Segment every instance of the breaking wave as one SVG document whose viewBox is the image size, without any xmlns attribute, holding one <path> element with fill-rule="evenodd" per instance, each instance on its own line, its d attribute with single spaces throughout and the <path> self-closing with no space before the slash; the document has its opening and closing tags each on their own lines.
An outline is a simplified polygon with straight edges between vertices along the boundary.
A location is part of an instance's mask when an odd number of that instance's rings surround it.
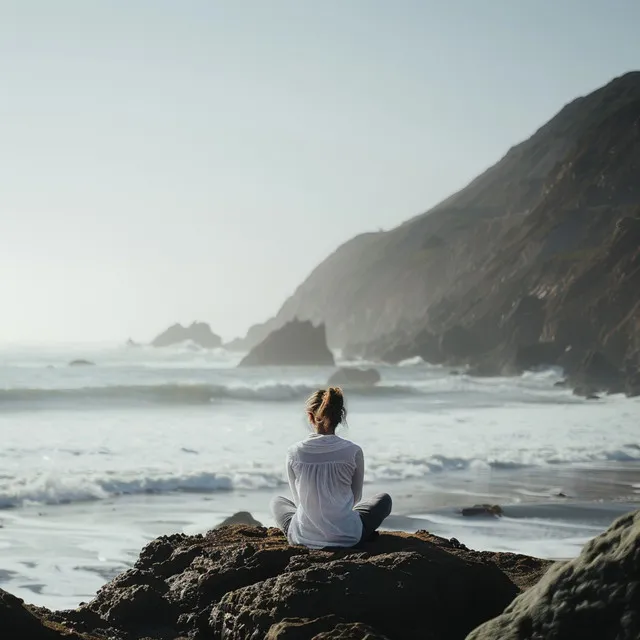
<svg viewBox="0 0 640 640">
<path fill-rule="evenodd" d="M 0 508 L 4 509 L 32 504 L 58 505 L 100 500 L 121 496 L 164 494 L 174 492 L 211 493 L 217 491 L 230 491 L 236 489 L 264 489 L 278 487 L 283 481 L 278 475 L 266 473 L 236 473 L 228 475 L 209 472 L 175 475 L 159 475 L 132 477 L 93 477 L 76 474 L 61 475 L 43 474 L 27 479 L 16 479 L 0 484 Z"/>
<path fill-rule="evenodd" d="M 263 402 L 268 401 L 280 402 L 301 399 L 313 392 L 318 387 L 302 384 L 266 384 L 259 386 L 232 386 L 208 384 L 171 384 L 129 386 L 123 385 L 58 389 L 28 388 L 0 389 L 0 409 L 4 407 L 42 405 L 47 406 L 58 404 L 74 405 L 101 404 L 161 404 L 192 405 L 209 404 L 217 401 L 232 400 Z M 397 385 L 350 389 L 350 394 L 372 396 L 393 396 L 417 393 L 417 388 L 410 386 Z"/>
<path fill-rule="evenodd" d="M 146 471 L 135 474 L 130 471 L 115 473 L 109 471 L 95 472 L 66 472 L 48 473 L 36 472 L 27 477 L 17 478 L 7 475 L 0 475 L 0 510 L 32 504 L 61 505 L 82 502 L 103 500 L 120 496 L 157 495 L 173 493 L 209 493 L 238 490 L 247 491 L 276 489 L 286 484 L 283 474 L 273 467 L 260 469 L 233 469 L 224 473 L 197 471 L 189 473 L 162 473 Z M 434 474 L 486 469 L 503 470 L 517 470 L 545 465 L 640 461 L 640 451 L 634 443 L 619 448 L 588 452 L 577 449 L 545 454 L 541 452 L 523 457 L 515 452 L 505 451 L 501 458 L 459 457 L 436 455 L 422 458 L 403 455 L 387 457 L 374 455 L 368 458 L 366 481 L 375 483 L 425 479 Z M 185 453 L 198 453 L 189 449 L 181 449 Z"/>
</svg>

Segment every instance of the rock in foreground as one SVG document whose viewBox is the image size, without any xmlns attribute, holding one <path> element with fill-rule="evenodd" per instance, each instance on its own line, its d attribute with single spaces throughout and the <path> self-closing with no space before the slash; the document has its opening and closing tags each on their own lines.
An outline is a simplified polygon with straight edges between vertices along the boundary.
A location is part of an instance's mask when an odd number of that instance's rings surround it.
<svg viewBox="0 0 640 640">
<path fill-rule="evenodd" d="M 606 638 L 621 640 L 637 640 L 640 636 L 640 510 L 618 519 L 606 532 L 589 542 L 576 559 L 554 566 L 537 585 L 516 599 L 503 614 L 474 631 L 467 640 L 534 640 L 538 638 L 548 640 L 602 640 Z"/>
<path fill-rule="evenodd" d="M 263 341 L 253 348 L 245 358 L 241 361 L 239 366 L 270 366 L 309 365 L 334 366 L 333 354 L 328 347 L 325 328 L 323 324 L 316 326 L 309 321 L 293 320 L 268 335 Z"/>
<path fill-rule="evenodd" d="M 18 598 L 0 589 L 0 637 L 4 640 L 96 640 L 91 636 L 77 634 L 54 622 L 41 618 Z"/>
<path fill-rule="evenodd" d="M 222 346 L 222 339 L 212 331 L 209 325 L 203 322 L 193 322 L 190 326 L 186 327 L 178 323 L 171 326 L 155 338 L 151 344 L 155 347 L 167 347 L 189 341 L 203 348 L 208 349 L 218 348 Z"/>
<path fill-rule="evenodd" d="M 103 587 L 93 601 L 77 610 L 55 614 L 57 619 L 70 625 L 77 631 L 96 633 L 124 640 L 188 637 L 196 640 L 223 638 L 230 640 L 338 638 L 462 640 L 473 628 L 501 613 L 523 587 L 538 581 L 549 562 L 519 555 L 469 551 L 460 545 L 422 532 L 416 534 L 384 533 L 361 549 L 318 551 L 288 546 L 279 530 L 236 525 L 214 530 L 203 536 L 175 535 L 154 540 L 142 552 L 134 567 Z"/>
</svg>

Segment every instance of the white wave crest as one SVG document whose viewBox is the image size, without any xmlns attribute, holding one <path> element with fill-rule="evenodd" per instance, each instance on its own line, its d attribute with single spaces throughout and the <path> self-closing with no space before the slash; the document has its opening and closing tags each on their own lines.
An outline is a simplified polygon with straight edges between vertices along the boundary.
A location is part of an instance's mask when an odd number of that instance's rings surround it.
<svg viewBox="0 0 640 640">
<path fill-rule="evenodd" d="M 161 494 L 173 492 L 191 492 L 206 493 L 239 489 L 246 490 L 272 488 L 279 486 L 283 481 L 277 474 L 248 472 L 237 472 L 229 475 L 207 472 L 198 472 L 190 474 L 144 475 L 137 477 L 115 477 L 111 476 L 93 477 L 79 474 L 67 475 L 42 474 L 26 479 L 10 479 L 5 477 L 0 484 L 0 508 L 20 507 L 31 504 L 57 505 L 108 499 L 116 496 L 154 494 Z"/>
</svg>

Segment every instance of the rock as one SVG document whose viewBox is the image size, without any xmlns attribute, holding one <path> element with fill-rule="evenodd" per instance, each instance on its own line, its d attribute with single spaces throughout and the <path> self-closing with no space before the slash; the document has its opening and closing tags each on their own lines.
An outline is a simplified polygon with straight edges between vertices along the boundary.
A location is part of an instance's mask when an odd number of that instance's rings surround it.
<svg viewBox="0 0 640 640">
<path fill-rule="evenodd" d="M 459 325 L 455 325 L 442 334 L 439 341 L 440 351 L 445 360 L 449 361 L 453 360 L 455 361 L 464 360 L 476 355 L 482 350 L 481 343 L 478 337 L 469 330 Z"/>
<path fill-rule="evenodd" d="M 328 379 L 327 386 L 352 387 L 364 387 L 376 385 L 381 379 L 380 373 L 376 369 L 372 368 L 360 369 L 362 368 L 341 367 Z"/>
<path fill-rule="evenodd" d="M 263 525 L 253 517 L 251 513 L 244 511 L 240 511 L 242 512 L 237 512 L 230 516 L 226 518 L 220 523 L 216 527 L 216 529 L 220 528 L 224 526 L 235 525 L 245 525 L 258 527 L 262 527 Z"/>
<path fill-rule="evenodd" d="M 426 362 L 433 364 L 438 364 L 442 362 L 443 358 L 438 337 L 428 330 L 422 330 L 416 335 L 409 338 L 404 336 L 394 339 L 380 341 L 362 348 L 361 355 L 370 354 L 384 362 L 395 364 L 412 358 L 419 357 Z"/>
<path fill-rule="evenodd" d="M 132 348 L 136 348 L 141 346 L 143 345 L 141 345 L 133 340 L 134 339 L 129 338 L 125 343 L 127 347 Z"/>
<path fill-rule="evenodd" d="M 599 400 L 600 398 L 595 387 L 586 385 L 579 385 L 573 389 L 573 395 L 583 397 L 588 400 Z"/>
<path fill-rule="evenodd" d="M 204 349 L 214 349 L 222 346 L 222 339 L 217 335 L 213 333 L 209 325 L 203 322 L 193 322 L 190 326 L 186 327 L 178 323 L 171 326 L 155 338 L 151 344 L 155 347 L 167 347 L 183 343 L 188 341 Z"/>
<path fill-rule="evenodd" d="M 549 570 L 539 583 L 520 596 L 498 617 L 484 624 L 470 634 L 466 640 L 535 640 L 539 639 L 560 640 L 601 640 L 608 638 L 619 640 L 635 640 L 640 637 L 640 510 L 618 519 L 606 532 L 587 543 L 576 559 L 556 565 Z"/>
<path fill-rule="evenodd" d="M 35 609 L 29 607 L 20 599 L 0 589 L 0 637 L 7 640 L 98 640 L 91 636 L 80 636 L 64 626 L 39 615 Z"/>
<path fill-rule="evenodd" d="M 503 511 L 500 505 L 481 504 L 470 507 L 461 509 L 461 514 L 464 516 L 471 516 L 488 515 L 493 517 L 497 516 L 499 517 L 503 515 Z"/>
<path fill-rule="evenodd" d="M 380 635 L 375 629 L 359 622 L 351 623 L 346 623 L 336 615 L 329 615 L 321 618 L 316 618 L 312 620 L 296 618 L 286 618 L 281 622 L 271 625 L 264 640 L 310 640 L 308 639 L 318 640 L 388 640 L 387 636 Z"/>
<path fill-rule="evenodd" d="M 558 361 L 558 359 L 564 352 L 564 347 L 554 342 L 537 342 L 539 343 L 528 344 L 520 346 L 516 349 L 515 356 L 515 366 L 517 371 L 521 371 L 532 370 L 555 365 Z"/>
<path fill-rule="evenodd" d="M 204 535 L 188 536 L 180 534 L 158 538 L 144 548 L 134 566 L 103 587 L 92 601 L 75 610 L 52 613 L 52 618 L 77 632 L 96 633 L 115 639 L 149 638 L 155 640 L 184 637 L 200 640 L 223 637 L 229 640 L 252 638 L 322 638 L 410 640 L 414 639 L 459 640 L 481 623 L 501 613 L 519 592 L 537 581 L 551 562 L 514 554 L 470 551 L 460 544 L 422 532 L 414 534 L 382 532 L 376 540 L 354 549 L 316 550 L 289 546 L 279 530 L 236 525 L 216 529 Z"/>
<path fill-rule="evenodd" d="M 345 623 L 338 617 L 334 615 L 329 615 L 321 618 L 311 619 L 287 619 L 271 626 L 264 640 L 388 640 L 387 636 L 383 636 L 369 626 L 359 623 Z"/>
<path fill-rule="evenodd" d="M 636 397 L 640 396 L 640 369 L 632 370 L 631 369 L 626 372 L 625 381 L 625 394 L 629 397 Z"/>
<path fill-rule="evenodd" d="M 544 327 L 545 312 L 544 311 L 544 301 L 536 296 L 528 295 L 518 299 L 509 312 L 500 323 L 508 336 L 511 343 L 518 347 L 524 347 L 538 344 Z M 551 364 L 553 363 L 545 362 L 541 364 Z"/>
<path fill-rule="evenodd" d="M 210 620 L 212 635 L 233 640 L 264 637 L 277 622 L 293 614 L 300 619 L 335 615 L 347 622 L 360 622 L 391 638 L 416 639 L 425 637 L 425 610 L 426 606 L 429 633 L 435 638 L 463 638 L 474 626 L 473 620 L 485 618 L 492 611 L 500 612 L 513 597 L 515 585 L 495 567 L 469 562 L 435 546 L 383 554 L 370 557 L 355 554 L 350 557 L 318 559 L 308 556 L 290 563 L 287 572 L 226 594 L 212 609 Z M 438 602 L 437 606 L 428 607 L 428 603 Z"/>
<path fill-rule="evenodd" d="M 239 366 L 259 366 L 316 365 L 331 366 L 335 364 L 333 355 L 327 345 L 325 325 L 321 324 L 315 327 L 310 321 L 294 320 L 269 334 L 263 341 L 253 348 L 245 358 L 241 361 Z"/>
<path fill-rule="evenodd" d="M 620 393 L 624 391 L 624 377 L 623 372 L 614 365 L 600 352 L 590 352 L 586 356 L 576 371 L 571 377 L 571 381 L 579 391 L 576 395 L 594 395 L 598 392 L 615 393 Z M 589 389 L 589 393 L 584 392 Z"/>
<path fill-rule="evenodd" d="M 95 363 L 91 361 L 83 359 L 78 359 L 68 362 L 68 366 L 95 366 Z"/>
</svg>

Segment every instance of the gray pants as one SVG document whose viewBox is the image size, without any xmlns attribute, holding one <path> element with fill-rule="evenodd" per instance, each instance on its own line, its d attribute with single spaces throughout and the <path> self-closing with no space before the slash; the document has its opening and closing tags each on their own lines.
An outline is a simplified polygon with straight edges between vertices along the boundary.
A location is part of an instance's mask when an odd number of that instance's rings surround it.
<svg viewBox="0 0 640 640">
<path fill-rule="evenodd" d="M 368 500 L 362 501 L 353 508 L 359 513 L 363 526 L 363 532 L 360 542 L 366 542 L 389 515 L 392 508 L 392 500 L 388 493 L 382 493 L 374 496 Z M 290 500 L 281 496 L 273 498 L 271 505 L 271 510 L 277 525 L 286 535 L 292 518 L 296 511 L 296 505 Z"/>
</svg>

